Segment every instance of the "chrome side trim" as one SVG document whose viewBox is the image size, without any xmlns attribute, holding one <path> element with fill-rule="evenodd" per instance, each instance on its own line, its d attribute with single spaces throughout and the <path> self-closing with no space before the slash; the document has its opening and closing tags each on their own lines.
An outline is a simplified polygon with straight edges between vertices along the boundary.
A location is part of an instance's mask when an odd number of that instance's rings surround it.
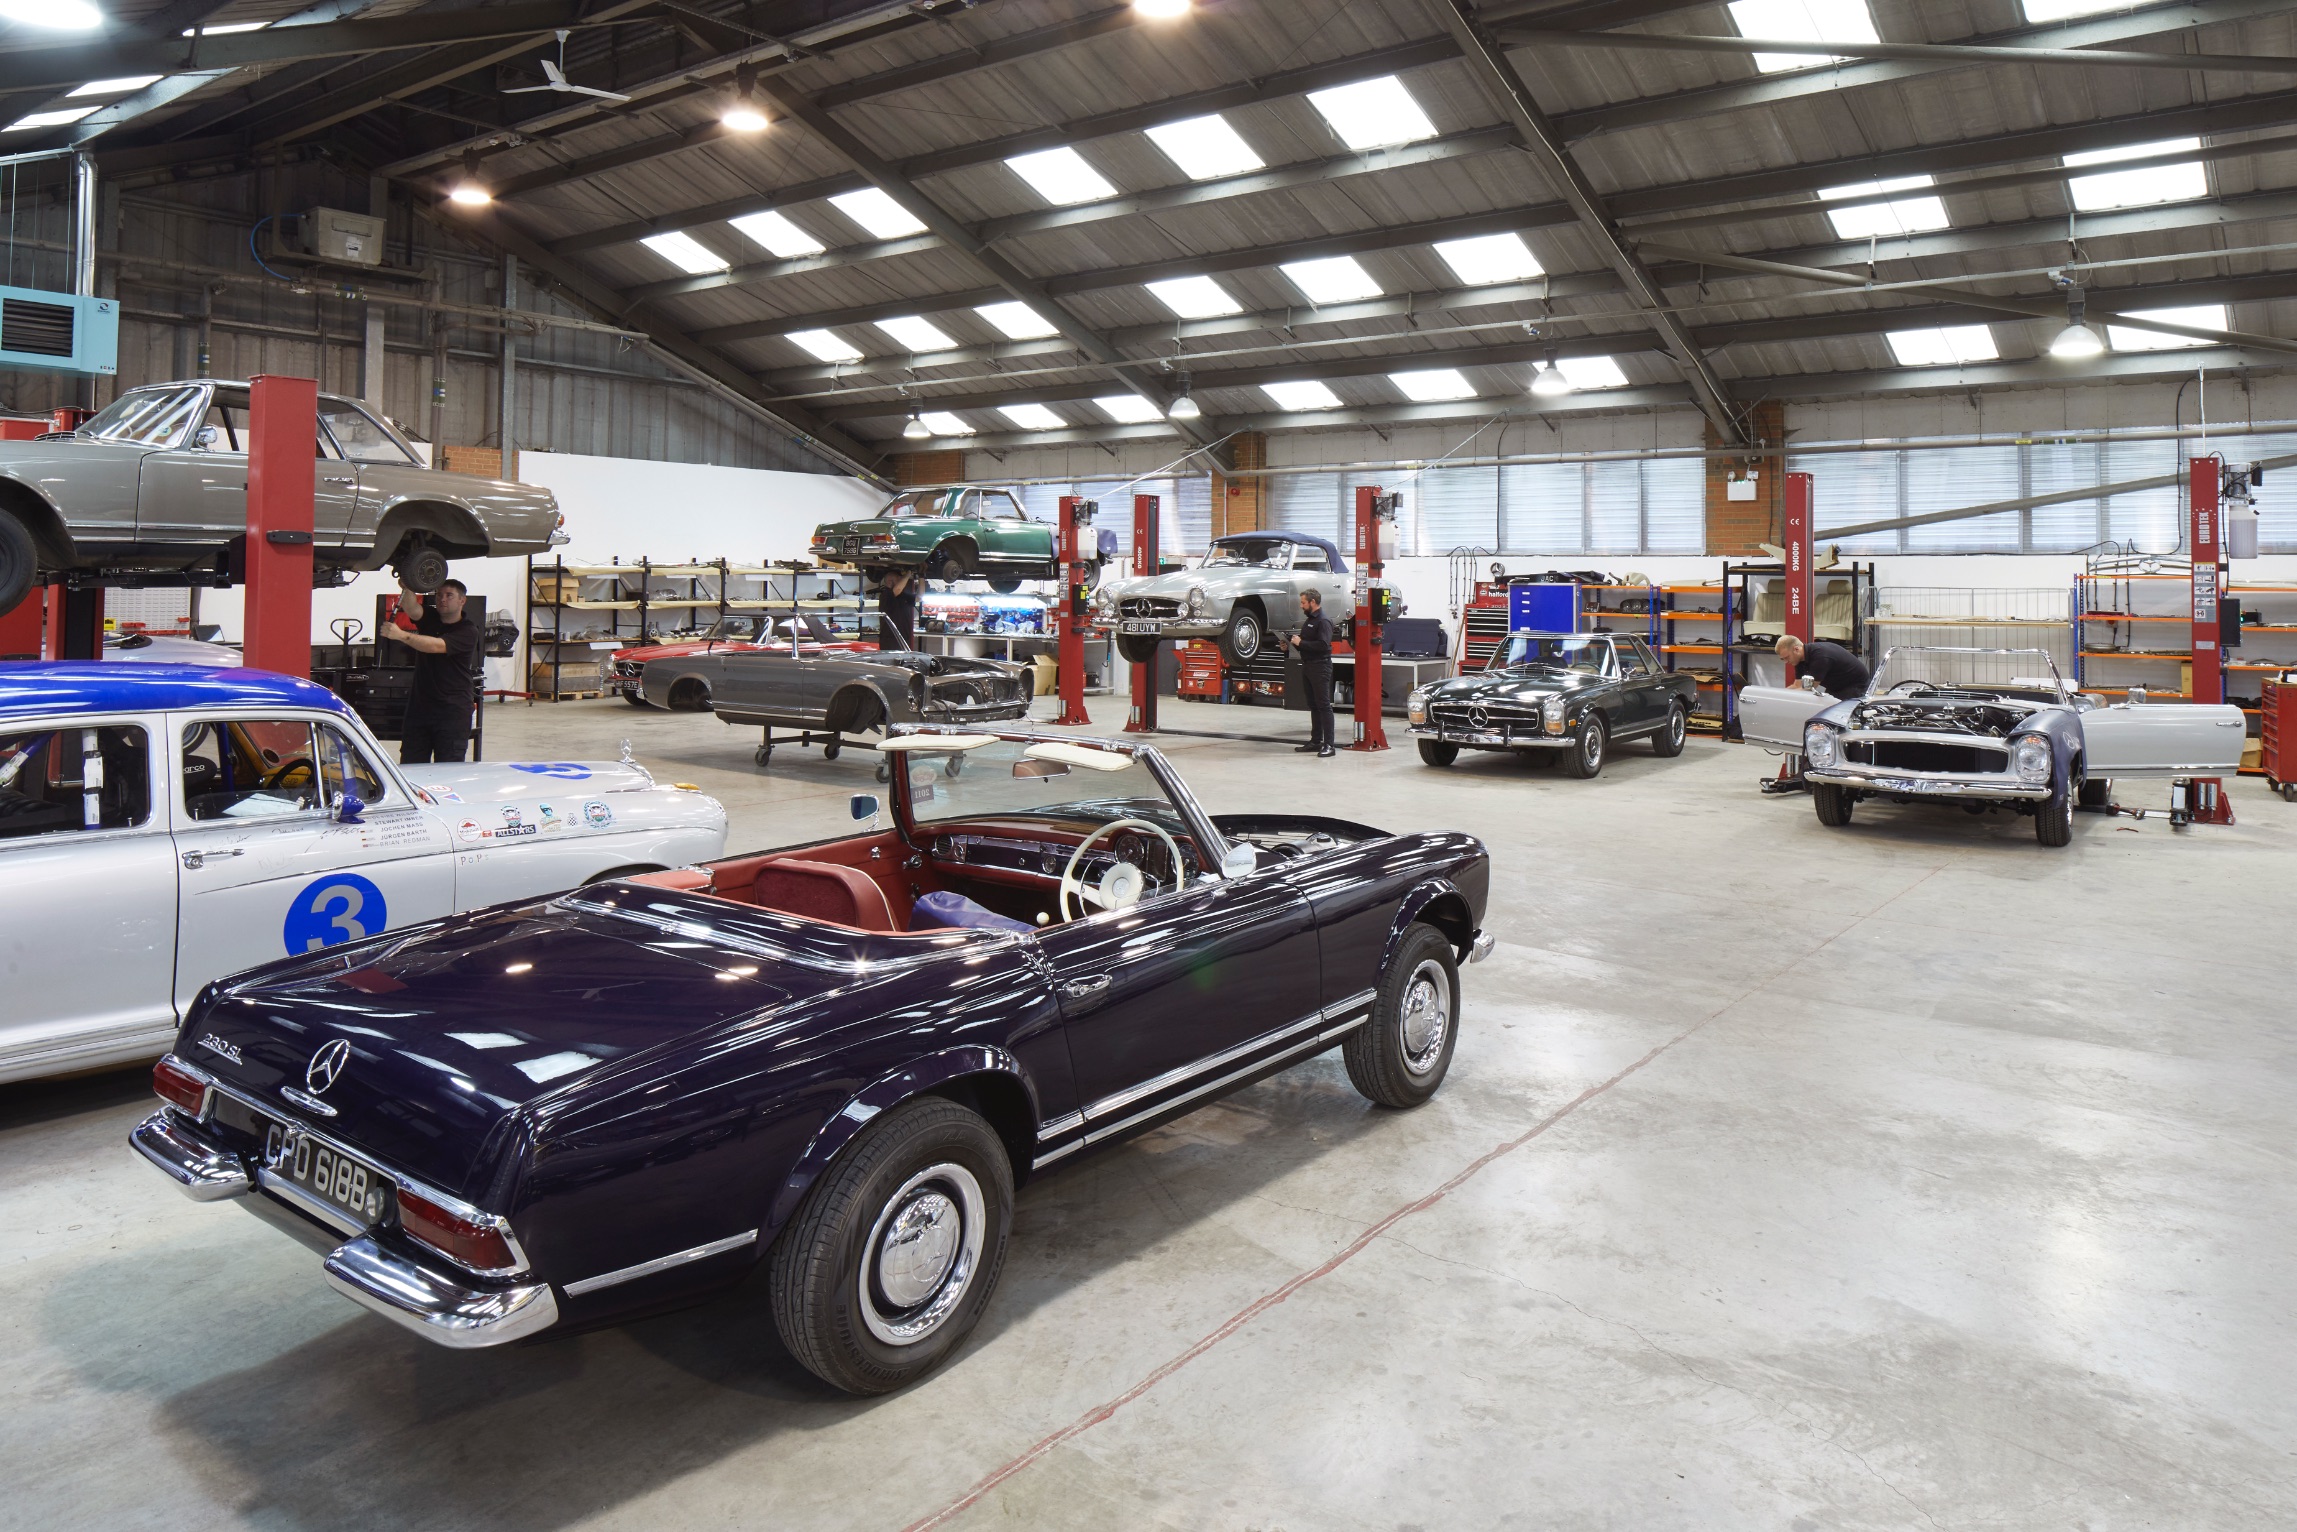
<svg viewBox="0 0 2297 1532">
<path fill-rule="evenodd" d="M 1323 1008 L 1321 1015 L 1328 1020 L 1370 1003 L 1376 997 L 1376 989 L 1368 988 L 1350 997 Z"/>
<path fill-rule="evenodd" d="M 245 1195 L 252 1186 L 241 1156 L 207 1143 L 204 1137 L 176 1122 L 164 1107 L 138 1125 L 130 1134 L 131 1148 L 172 1179 L 183 1194 L 195 1201 L 215 1201 Z"/>
<path fill-rule="evenodd" d="M 1111 1115 L 1144 1098 L 1185 1083 L 1245 1055 L 1284 1043 L 1301 1032 L 1320 1026 L 1329 1013 L 1320 1009 L 1295 1022 L 1269 1031 L 1215 1054 L 1172 1069 L 1148 1080 L 1090 1103 L 1082 1111 L 1088 1121 Z"/>
<path fill-rule="evenodd" d="M 1040 1124 L 1037 1130 L 1037 1136 L 1040 1141 L 1050 1138 L 1055 1138 L 1072 1131 L 1082 1125 L 1084 1114 L 1080 1111 L 1072 1111 L 1062 1116 Z"/>
<path fill-rule="evenodd" d="M 1138 1123 L 1186 1105 L 1250 1075 L 1311 1055 L 1369 1020 L 1367 1013 L 1326 1028 L 1268 1056 L 1254 1060 L 1171 1099 L 1146 1108 L 1119 1121 L 1093 1130 L 1079 1142 L 1083 1145 L 1098 1143 Z"/>
<path fill-rule="evenodd" d="M 550 1328 L 559 1319 L 555 1298 L 547 1282 L 502 1289 L 463 1287 L 381 1247 L 372 1238 L 362 1237 L 347 1242 L 325 1258 L 322 1271 L 328 1283 L 353 1301 L 435 1343 L 455 1349 L 473 1349 L 501 1345 Z"/>
<path fill-rule="evenodd" d="M 565 1284 L 564 1289 L 569 1298 L 641 1278 L 730 1251 L 756 1242 L 759 1230 L 753 1229 L 739 1234 L 623 1268 Z"/>
</svg>

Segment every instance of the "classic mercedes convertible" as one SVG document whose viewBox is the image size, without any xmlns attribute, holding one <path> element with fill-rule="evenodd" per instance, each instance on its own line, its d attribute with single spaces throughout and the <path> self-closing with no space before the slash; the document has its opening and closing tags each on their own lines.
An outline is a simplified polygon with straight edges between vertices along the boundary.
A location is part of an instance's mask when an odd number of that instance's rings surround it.
<svg viewBox="0 0 2297 1532">
<path fill-rule="evenodd" d="M 907 730 L 890 738 L 892 819 L 855 836 L 616 881 L 290 960 L 208 988 L 154 1074 L 164 1105 L 133 1131 L 133 1146 L 195 1200 L 233 1199 L 323 1254 L 326 1280 L 356 1302 L 438 1344 L 474 1348 L 606 1322 L 702 1297 L 764 1264 L 778 1332 L 798 1361 L 835 1386 L 865 1395 L 901 1387 L 945 1358 L 978 1320 L 1001 1271 L 1016 1187 L 1030 1176 L 1336 1046 L 1357 1089 L 1386 1108 L 1425 1103 L 1446 1077 L 1460 1020 L 1459 965 L 1487 953 L 1485 848 L 1465 833 L 1388 833 L 1314 814 L 1209 815 L 1153 748 L 1025 732 Z"/>
<path fill-rule="evenodd" d="M 1518 632 L 1512 634 L 1486 669 L 1419 688 L 1407 698 L 1407 719 L 1424 764 L 1450 767 L 1461 749 L 1560 752 L 1570 774 L 1581 779 L 1598 776 L 1613 743 L 1647 738 L 1659 757 L 1680 755 L 1698 690 L 1693 676 L 1664 670 L 1643 638 L 1631 634 Z"/>
</svg>

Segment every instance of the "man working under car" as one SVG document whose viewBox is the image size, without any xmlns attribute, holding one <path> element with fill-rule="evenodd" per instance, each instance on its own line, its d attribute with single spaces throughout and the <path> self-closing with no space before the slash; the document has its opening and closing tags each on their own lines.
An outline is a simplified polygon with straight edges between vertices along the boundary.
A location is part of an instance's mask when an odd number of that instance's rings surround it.
<svg viewBox="0 0 2297 1532">
<path fill-rule="evenodd" d="M 1310 743 L 1295 748 L 1297 754 L 1313 751 L 1321 758 L 1335 755 L 1334 743 L 1332 645 L 1334 626 L 1321 612 L 1321 596 L 1313 587 L 1299 593 L 1302 621 L 1299 633 L 1286 636 L 1285 642 L 1297 650 L 1301 664 L 1302 681 L 1311 713 L 1312 735 Z"/>
<path fill-rule="evenodd" d="M 398 614 L 380 629 L 380 636 L 413 651 L 413 677 L 401 743 L 401 763 L 411 765 L 465 761 L 471 730 L 480 635 L 477 626 L 464 618 L 468 589 L 458 580 L 448 579 L 429 598 L 402 585 Z"/>
<path fill-rule="evenodd" d="M 1863 696 L 1869 686 L 1870 674 L 1867 666 L 1847 649 L 1830 641 L 1814 639 L 1807 644 L 1790 635 L 1778 639 L 1775 651 L 1786 667 L 1790 684 L 1797 679 L 1840 700 L 1847 700 Z"/>
</svg>

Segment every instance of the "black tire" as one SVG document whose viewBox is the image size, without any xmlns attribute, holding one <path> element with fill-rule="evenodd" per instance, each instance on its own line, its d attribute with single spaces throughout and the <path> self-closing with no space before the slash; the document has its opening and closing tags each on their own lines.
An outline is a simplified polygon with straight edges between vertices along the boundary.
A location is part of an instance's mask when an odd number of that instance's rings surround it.
<svg viewBox="0 0 2297 1532">
<path fill-rule="evenodd" d="M 825 761 L 833 762 L 839 758 L 842 746 L 840 740 L 832 739 L 823 745 L 823 757 Z"/>
<path fill-rule="evenodd" d="M 1435 1094 L 1447 1073 L 1456 1042 L 1459 1006 L 1457 959 L 1449 941 L 1431 925 L 1410 926 L 1380 978 L 1370 1020 L 1346 1035 L 1341 1052 L 1351 1083 L 1374 1104 L 1400 1110 L 1419 1106 Z"/>
<path fill-rule="evenodd" d="M 666 699 L 669 710 L 680 712 L 700 712 L 708 710 L 709 696 L 707 684 L 695 677 L 688 677 L 675 682 L 672 686 Z"/>
<path fill-rule="evenodd" d="M 887 1393 L 913 1382 L 951 1354 L 977 1322 L 1000 1276 L 1011 1221 L 1012 1175 L 1004 1144 L 987 1121 L 951 1101 L 922 1097 L 878 1117 L 832 1162 L 777 1240 L 769 1257 L 769 1299 L 779 1337 L 801 1365 L 835 1387 L 861 1396 Z"/>
<path fill-rule="evenodd" d="M 1120 633 L 1116 637 L 1119 654 L 1124 661 L 1131 664 L 1151 664 L 1155 663 L 1162 640 L 1152 636 Z"/>
<path fill-rule="evenodd" d="M 2034 818 L 2037 841 L 2043 846 L 2060 847 L 2070 844 L 2072 838 L 2075 796 L 2068 783 L 2060 780 L 2049 797 L 2037 804 Z"/>
<path fill-rule="evenodd" d="M 1265 625 L 1259 612 L 1248 604 L 1239 603 L 1234 607 L 1225 627 L 1217 640 L 1223 659 L 1231 666 L 1244 664 L 1256 656 L 1265 645 Z"/>
<path fill-rule="evenodd" d="M 38 557 L 36 546 L 29 531 L 14 515 L 0 510 L 0 616 L 10 612 L 29 595 L 37 582 Z"/>
<path fill-rule="evenodd" d="M 1433 767 L 1448 767 L 1453 764 L 1459 753 L 1459 745 L 1449 742 L 1424 739 L 1417 741 L 1418 752 L 1424 764 Z"/>
<path fill-rule="evenodd" d="M 1010 595 L 1018 591 L 1023 581 L 1017 576 L 999 576 L 988 580 L 991 590 L 1000 595 Z"/>
<path fill-rule="evenodd" d="M 1673 758 L 1679 756 L 1684 748 L 1688 727 L 1688 709 L 1680 700 L 1671 704 L 1667 722 L 1653 738 L 1653 752 L 1659 758 Z"/>
<path fill-rule="evenodd" d="M 1601 714 L 1591 711 L 1582 726 L 1580 736 L 1565 753 L 1566 766 L 1572 776 L 1581 779 L 1591 779 L 1599 775 L 1607 755 L 1608 729 Z"/>
<path fill-rule="evenodd" d="M 1854 801 L 1847 789 L 1832 784 L 1814 783 L 1810 787 L 1814 808 L 1821 823 L 1831 827 L 1845 826 L 1851 823 Z"/>
<path fill-rule="evenodd" d="M 2084 809 L 2104 809 L 2110 807 L 2112 802 L 2112 791 L 2110 778 L 2086 779 L 2081 785 L 2077 800 L 2077 806 Z"/>
<path fill-rule="evenodd" d="M 446 556 L 441 550 L 427 544 L 403 544 L 393 567 L 394 571 L 401 583 L 411 590 L 425 595 L 436 591 L 449 576 L 449 564 Z"/>
</svg>

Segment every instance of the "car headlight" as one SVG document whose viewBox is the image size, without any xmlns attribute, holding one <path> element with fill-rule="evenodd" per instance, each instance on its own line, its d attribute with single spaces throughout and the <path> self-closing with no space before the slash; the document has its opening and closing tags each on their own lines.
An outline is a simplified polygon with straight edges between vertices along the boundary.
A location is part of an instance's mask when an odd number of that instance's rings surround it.
<svg viewBox="0 0 2297 1532">
<path fill-rule="evenodd" d="M 1567 709 L 1567 700 L 1559 695 L 1546 697 L 1541 705 L 1545 732 L 1551 735 L 1559 735 L 1564 732 Z"/>
<path fill-rule="evenodd" d="M 1092 604 L 1095 611 L 1104 618 L 1114 614 L 1117 604 L 1117 599 L 1114 592 L 1110 587 L 1102 586 L 1093 593 Z"/>
<path fill-rule="evenodd" d="M 1186 599 L 1186 608 L 1191 617 L 1202 617 L 1209 609 L 1209 599 L 1202 586 L 1192 586 L 1188 592 Z"/>
<path fill-rule="evenodd" d="M 1805 729 L 1803 754 L 1808 765 L 1823 768 L 1833 767 L 1839 759 L 1839 732 L 1827 724 L 1811 723 Z"/>
<path fill-rule="evenodd" d="M 2054 765 L 2054 754 L 2050 740 L 2045 735 L 2025 735 L 2016 740 L 2012 748 L 2012 762 L 2014 771 L 2026 783 L 2036 785 L 2047 783 L 2051 777 Z"/>
<path fill-rule="evenodd" d="M 1430 688 L 1415 688 L 1409 695 L 1407 701 L 1407 714 L 1409 723 L 1414 725 L 1425 724 L 1427 715 L 1427 705 Z"/>
</svg>

